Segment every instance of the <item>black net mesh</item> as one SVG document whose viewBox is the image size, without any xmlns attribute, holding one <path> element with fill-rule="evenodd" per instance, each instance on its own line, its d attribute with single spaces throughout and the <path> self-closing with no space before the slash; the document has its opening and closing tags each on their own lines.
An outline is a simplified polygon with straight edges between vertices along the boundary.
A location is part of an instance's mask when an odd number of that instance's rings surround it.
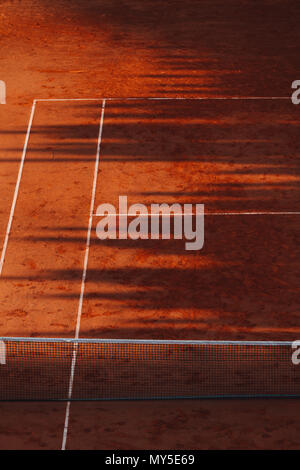
<svg viewBox="0 0 300 470">
<path fill-rule="evenodd" d="M 291 343 L 209 342 L 191 342 L 99 340 L 33 339 L 0 338 L 1 349 L 0 380 L 0 400 L 117 400 L 197 398 L 248 397 L 300 397 L 300 366 L 294 365 L 292 361 L 293 350 Z"/>
</svg>

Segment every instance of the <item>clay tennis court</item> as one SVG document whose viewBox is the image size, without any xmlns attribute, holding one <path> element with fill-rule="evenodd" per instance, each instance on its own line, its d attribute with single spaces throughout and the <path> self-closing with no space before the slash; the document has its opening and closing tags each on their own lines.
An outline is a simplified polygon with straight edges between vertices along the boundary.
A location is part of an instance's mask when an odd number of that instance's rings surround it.
<svg viewBox="0 0 300 470">
<path fill-rule="evenodd" d="M 130 49 L 150 32 L 135 30 L 134 15 L 125 16 L 126 25 L 120 23 L 118 13 L 100 2 L 94 2 L 90 11 L 76 10 L 80 2 L 75 2 L 67 17 L 76 24 L 74 40 L 91 26 L 88 47 L 95 46 L 96 24 L 89 24 L 97 10 L 105 25 L 112 21 L 113 43 L 125 30 L 128 61 L 117 78 L 110 71 L 109 28 L 99 29 L 105 44 L 100 61 L 103 86 L 97 88 L 85 78 L 79 79 L 81 69 L 74 69 L 70 86 L 56 83 L 52 91 L 33 81 L 34 93 L 26 91 L 21 106 L 18 99 L 0 109 L 3 126 L 1 145 L 1 233 L 2 255 L 0 324 L 1 337 L 123 339 L 150 340 L 293 341 L 300 336 L 299 311 L 299 108 L 291 103 L 288 89 L 279 80 L 270 93 L 250 74 L 244 57 L 229 71 L 208 40 L 203 58 L 191 45 L 198 35 L 192 26 L 184 38 L 184 53 L 171 34 L 189 20 L 177 17 L 168 34 L 159 41 L 145 41 L 138 50 L 143 72 L 130 83 L 138 64 L 129 61 Z M 57 403 L 1 402 L 0 448 L 55 449 L 114 449 L 299 448 L 298 400 L 237 400 L 189 400 L 133 402 Z M 183 240 L 99 240 L 96 235 L 98 205 L 108 203 L 117 206 L 119 195 L 126 195 L 129 204 L 140 203 L 148 207 L 154 203 L 205 204 L 205 244 L 201 251 L 185 251 Z M 218 2 L 204 3 L 202 21 L 217 17 Z M 150 4 L 140 5 L 133 2 L 135 14 L 141 19 L 149 12 Z M 54 18 L 42 9 L 33 41 L 39 42 L 38 28 L 46 28 L 42 17 Z M 151 12 L 148 26 L 155 23 L 162 35 L 167 26 Z M 223 33 L 228 45 L 235 44 L 221 21 L 218 32 Z M 171 79 L 161 84 L 162 62 Z M 219 76 L 219 93 L 212 87 L 211 76 Z M 50 66 L 43 72 L 57 78 L 60 72 Z M 293 74 L 293 49 L 291 45 L 288 76 Z M 6 2 L 6 18 L 13 12 L 13 2 Z M 228 9 L 228 22 L 237 32 L 245 17 L 232 26 Z M 66 22 L 61 35 L 65 38 L 72 34 Z M 251 10 L 249 2 L 231 2 L 232 8 L 240 3 Z M 238 86 L 236 76 L 242 74 L 243 89 Z M 270 53 L 269 67 L 273 70 L 270 51 L 266 45 L 265 54 Z M 160 65 L 151 64 L 152 53 Z M 278 27 L 285 28 L 277 17 Z M 121 76 L 128 77 L 126 86 Z"/>
</svg>

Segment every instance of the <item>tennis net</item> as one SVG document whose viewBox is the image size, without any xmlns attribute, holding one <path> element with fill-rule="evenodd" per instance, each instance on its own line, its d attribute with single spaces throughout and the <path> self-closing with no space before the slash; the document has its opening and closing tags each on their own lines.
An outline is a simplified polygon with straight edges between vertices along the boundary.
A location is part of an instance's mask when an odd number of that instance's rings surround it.
<svg viewBox="0 0 300 470">
<path fill-rule="evenodd" d="M 291 342 L 195 341 L 112 340 L 98 339 L 81 339 L 77 340 L 40 338 L 0 338 L 0 400 L 122 400 L 202 398 L 300 397 L 300 366 L 293 365 L 292 358 L 293 351 Z"/>
</svg>

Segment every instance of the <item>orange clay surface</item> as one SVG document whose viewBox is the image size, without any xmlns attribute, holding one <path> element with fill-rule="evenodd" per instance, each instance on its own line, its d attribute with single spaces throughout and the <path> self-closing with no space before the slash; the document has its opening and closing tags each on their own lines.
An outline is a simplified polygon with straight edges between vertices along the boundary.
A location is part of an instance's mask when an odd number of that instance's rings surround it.
<svg viewBox="0 0 300 470">
<path fill-rule="evenodd" d="M 36 98 L 100 98 L 96 101 L 37 103 L 0 284 L 0 336 L 74 337 L 82 276 L 102 102 L 100 97 L 169 97 L 289 96 L 291 82 L 299 77 L 300 9 L 297 1 L 226 1 L 209 0 L 193 1 L 66 1 L 11 0 L 0 2 L 1 77 L 7 83 L 7 105 L 0 107 L 0 241 L 3 245 L 32 102 Z M 95 204 L 110 203 L 117 206 L 119 195 L 128 195 L 128 203 L 205 203 L 205 246 L 200 252 L 187 252 L 181 240 L 97 240 L 95 229 L 98 219 L 94 217 L 80 328 L 80 337 L 109 338 L 299 340 L 299 215 L 272 215 L 270 212 L 299 212 L 299 109 L 288 100 L 106 101 Z M 67 445 L 67 449 L 267 449 L 299 449 L 299 400 L 196 401 L 93 403 L 72 403 Z M 61 403 L 1 403 L 0 449 L 60 449 L 66 408 Z M 260 211 L 267 214 L 226 216 L 215 213 Z"/>
</svg>

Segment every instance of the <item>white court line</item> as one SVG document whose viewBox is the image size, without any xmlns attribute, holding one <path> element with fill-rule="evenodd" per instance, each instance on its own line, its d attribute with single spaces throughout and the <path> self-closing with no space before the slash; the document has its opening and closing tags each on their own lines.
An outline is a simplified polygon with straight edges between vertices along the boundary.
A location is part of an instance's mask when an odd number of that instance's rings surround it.
<svg viewBox="0 0 300 470">
<path fill-rule="evenodd" d="M 229 216 L 258 215 L 300 215 L 300 212 L 292 211 L 284 211 L 280 212 L 272 211 L 264 211 L 266 212 L 261 211 L 257 211 L 255 212 L 208 212 L 203 215 L 208 216 Z"/>
<path fill-rule="evenodd" d="M 80 327 L 84 294 L 85 290 L 85 285 L 88 263 L 91 234 L 93 215 L 95 201 L 99 164 L 100 154 L 103 126 L 105 107 L 105 100 L 103 100 L 102 107 L 98 138 L 96 158 L 92 191 L 89 220 L 88 227 L 86 245 L 84 262 L 79 303 L 78 308 L 75 336 L 75 340 L 79 338 Z M 74 376 L 77 356 L 77 345 L 75 342 L 73 353 L 69 385 L 68 397 L 70 400 L 72 396 Z M 66 450 L 66 444 L 69 424 L 70 406 L 71 402 L 68 400 L 66 408 L 65 420 L 62 444 L 62 450 Z"/>
<path fill-rule="evenodd" d="M 291 97 L 285 97 L 275 96 L 271 97 L 257 96 L 232 96 L 230 97 L 118 97 L 96 98 L 57 98 L 35 99 L 36 102 L 48 102 L 71 101 L 136 101 L 141 100 L 139 101 L 163 100 L 161 101 L 168 100 L 170 101 L 175 100 L 185 100 L 189 101 L 196 100 L 202 101 L 200 100 L 291 100 Z"/>
<path fill-rule="evenodd" d="M 209 212 L 202 214 L 205 216 L 234 216 L 255 215 L 300 215 L 300 212 L 294 211 L 284 211 L 280 212 L 272 211 L 256 211 L 252 212 Z M 92 217 L 103 217 L 110 216 L 114 215 L 120 217 L 130 217 L 141 216 L 148 217 L 167 216 L 175 216 L 194 215 L 198 215 L 200 214 L 186 213 L 182 213 L 174 214 L 176 213 L 166 214 L 154 214 L 150 213 L 130 215 L 126 213 L 106 214 L 92 214 Z"/>
<path fill-rule="evenodd" d="M 28 145 L 31 129 L 35 111 L 36 104 L 36 100 L 34 100 L 32 106 L 31 112 L 24 144 L 19 170 L 14 194 L 8 223 L 0 260 L 0 276 L 1 276 L 3 268 L 6 253 L 7 249 L 8 241 L 12 225 L 15 209 L 19 191 L 22 175 Z"/>
</svg>

